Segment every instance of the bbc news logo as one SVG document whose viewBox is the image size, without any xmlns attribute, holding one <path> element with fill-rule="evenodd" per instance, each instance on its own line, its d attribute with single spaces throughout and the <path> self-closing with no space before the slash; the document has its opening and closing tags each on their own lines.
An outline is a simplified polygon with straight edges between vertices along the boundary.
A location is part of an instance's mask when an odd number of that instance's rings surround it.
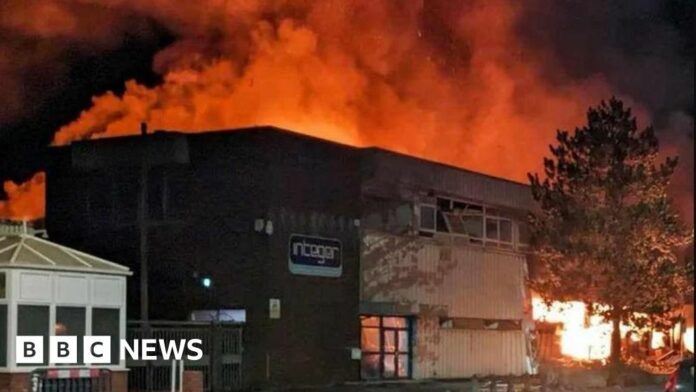
<svg viewBox="0 0 696 392">
<path fill-rule="evenodd" d="M 179 340 L 147 339 L 135 339 L 132 343 L 120 338 L 119 343 L 119 360 L 124 361 L 129 359 L 146 361 L 159 359 L 196 361 L 203 357 L 202 344 L 201 339 Z M 56 364 L 74 364 L 78 362 L 78 354 L 79 348 L 77 336 L 50 336 L 47 348 L 49 363 Z M 86 364 L 112 364 L 111 341 L 111 336 L 83 336 L 82 341 L 82 362 Z M 21 364 L 44 364 L 44 336 L 16 336 L 16 363 Z"/>
</svg>

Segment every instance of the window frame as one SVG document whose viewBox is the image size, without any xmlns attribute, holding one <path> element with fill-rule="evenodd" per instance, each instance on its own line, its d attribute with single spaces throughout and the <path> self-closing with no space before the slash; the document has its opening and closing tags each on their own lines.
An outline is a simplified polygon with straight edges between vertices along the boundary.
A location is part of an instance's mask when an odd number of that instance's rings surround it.
<svg viewBox="0 0 696 392">
<path fill-rule="evenodd" d="M 412 378 L 413 370 L 413 321 L 411 317 L 400 315 L 374 315 L 362 314 L 360 316 L 361 356 L 370 355 L 377 355 L 379 359 L 379 376 L 376 378 L 364 378 L 362 374 L 362 359 L 360 377 L 364 380 L 400 380 Z M 362 340 L 363 329 L 377 330 L 379 337 L 379 347 L 377 351 L 363 351 Z M 385 370 L 384 363 L 386 355 L 394 355 L 394 376 L 385 377 Z M 394 342 L 395 346 L 395 351 L 385 351 L 385 340 L 386 333 L 393 333 L 395 338 Z M 402 318 L 405 322 L 405 326 L 385 326 L 384 318 Z M 398 374 L 398 364 L 399 358 L 405 355 L 407 358 L 408 364 L 406 368 L 406 374 L 402 375 Z M 399 345 L 399 336 L 400 332 L 405 332 L 407 337 L 407 351 L 401 351 Z M 378 320 L 378 325 L 363 325 L 362 320 L 366 318 L 371 318 L 375 316 Z"/>
<path fill-rule="evenodd" d="M 418 228 L 419 232 L 432 234 L 436 233 L 437 227 L 437 214 L 438 210 L 437 205 L 428 203 L 418 203 Z M 432 228 L 427 228 L 423 226 L 423 212 L 424 208 L 428 208 L 432 209 L 432 218 L 433 224 Z"/>
<path fill-rule="evenodd" d="M 522 251 L 530 246 L 519 241 L 520 235 L 519 226 L 524 223 L 501 212 L 499 208 L 473 201 L 443 196 L 435 196 L 435 203 L 419 203 L 419 217 L 418 228 L 419 234 L 423 236 L 444 235 L 467 239 L 470 245 L 485 246 L 511 251 Z M 452 218 L 453 213 L 461 219 L 468 216 L 481 217 L 481 236 L 474 235 L 453 230 Z M 434 231 L 420 226 L 420 220 L 421 206 L 435 207 L 435 226 Z M 488 221 L 495 221 L 496 227 L 496 238 L 488 237 L 486 225 Z M 502 222 L 508 222 L 510 227 L 508 235 L 510 240 L 502 240 Z M 465 209 L 461 212 L 455 211 L 462 208 L 463 205 Z M 463 221 L 456 224 L 465 224 Z M 466 210 L 471 207 L 470 211 Z"/>
</svg>

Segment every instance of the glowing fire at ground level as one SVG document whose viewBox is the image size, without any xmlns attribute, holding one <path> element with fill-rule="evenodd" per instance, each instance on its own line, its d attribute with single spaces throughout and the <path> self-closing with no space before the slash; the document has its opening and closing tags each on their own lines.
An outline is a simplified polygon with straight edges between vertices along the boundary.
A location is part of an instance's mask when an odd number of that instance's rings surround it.
<svg viewBox="0 0 696 392">
<path fill-rule="evenodd" d="M 613 329 L 611 323 L 605 321 L 599 316 L 589 316 L 585 304 L 581 302 L 554 302 L 548 307 L 541 298 L 535 296 L 532 300 L 533 319 L 536 321 L 562 324 L 557 332 L 559 336 L 561 355 L 579 360 L 605 360 L 609 358 L 611 351 L 611 336 Z M 650 343 L 650 349 L 655 350 L 665 346 L 665 333 L 658 331 L 652 331 L 645 329 L 640 330 L 631 326 L 621 325 L 621 334 L 623 339 L 629 338 L 633 342 L 638 342 L 649 333 Z M 683 344 L 685 349 L 692 353 L 694 349 L 693 344 L 694 332 L 693 327 L 688 327 L 682 335 Z M 674 335 L 679 335 L 681 327 L 677 324 L 670 333 Z"/>
</svg>

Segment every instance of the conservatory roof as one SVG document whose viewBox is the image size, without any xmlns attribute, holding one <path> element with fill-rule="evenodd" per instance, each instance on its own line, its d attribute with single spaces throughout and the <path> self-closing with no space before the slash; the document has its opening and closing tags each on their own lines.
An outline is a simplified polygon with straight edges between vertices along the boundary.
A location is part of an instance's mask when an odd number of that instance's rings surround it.
<svg viewBox="0 0 696 392">
<path fill-rule="evenodd" d="M 124 275 L 130 275 L 131 271 L 126 267 L 74 249 L 63 246 L 27 232 L 4 233 L 0 229 L 0 268 L 18 268 L 52 270 Z"/>
</svg>

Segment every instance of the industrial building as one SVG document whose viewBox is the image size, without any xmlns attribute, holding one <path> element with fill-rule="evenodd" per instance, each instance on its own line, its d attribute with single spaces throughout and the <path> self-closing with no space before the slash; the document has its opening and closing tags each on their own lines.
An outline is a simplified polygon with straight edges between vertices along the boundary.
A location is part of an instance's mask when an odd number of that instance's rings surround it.
<svg viewBox="0 0 696 392">
<path fill-rule="evenodd" d="M 270 127 L 188 134 L 167 132 L 83 142 L 54 148 L 47 172 L 47 229 L 55 240 L 129 266 L 139 278 L 138 202 L 140 163 L 147 164 L 147 252 L 149 263 L 149 306 L 151 319 L 184 320 L 218 311 L 238 315 L 244 323 L 243 377 L 245 385 L 304 385 L 380 379 L 464 378 L 473 376 L 523 374 L 533 370 L 533 355 L 527 329 L 530 316 L 526 290 L 525 217 L 532 204 L 528 186 L 380 149 L 346 146 Z M 129 318 L 137 319 L 139 300 L 138 283 L 128 286 Z"/>
</svg>

